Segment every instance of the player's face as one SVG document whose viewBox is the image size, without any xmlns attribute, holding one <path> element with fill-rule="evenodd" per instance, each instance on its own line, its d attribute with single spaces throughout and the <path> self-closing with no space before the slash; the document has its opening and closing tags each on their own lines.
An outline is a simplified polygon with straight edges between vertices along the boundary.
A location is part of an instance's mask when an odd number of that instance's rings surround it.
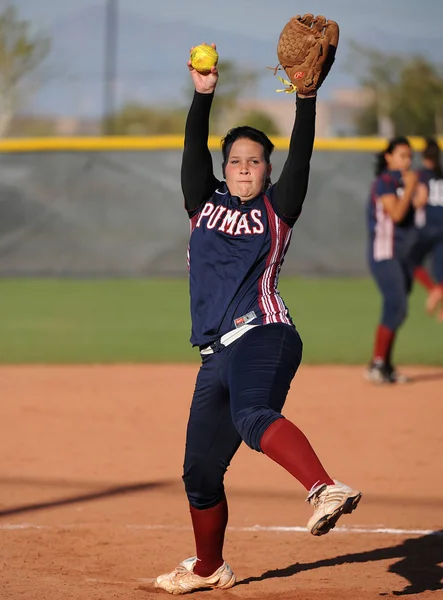
<svg viewBox="0 0 443 600">
<path fill-rule="evenodd" d="M 386 152 L 385 157 L 388 169 L 391 170 L 397 170 L 402 172 L 407 171 L 411 168 L 412 162 L 412 151 L 410 147 L 404 144 L 400 144 L 395 147 L 391 154 L 387 153 Z"/>
<path fill-rule="evenodd" d="M 264 156 L 264 151 L 263 146 L 259 143 L 249 139 L 238 139 L 232 145 L 227 163 L 226 162 L 225 171 L 226 182 L 231 195 L 239 197 L 242 202 L 252 199 L 260 194 L 264 189 L 267 178 L 270 176 L 271 166 L 266 163 Z"/>
</svg>

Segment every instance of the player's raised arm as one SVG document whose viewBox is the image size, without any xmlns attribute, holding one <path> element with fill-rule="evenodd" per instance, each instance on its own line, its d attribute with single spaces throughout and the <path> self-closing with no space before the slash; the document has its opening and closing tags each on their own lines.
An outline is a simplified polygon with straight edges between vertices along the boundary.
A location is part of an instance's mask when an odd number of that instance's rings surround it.
<svg viewBox="0 0 443 600">
<path fill-rule="evenodd" d="M 317 91 L 327 76 L 334 61 L 339 39 L 339 28 L 337 23 L 322 16 L 313 17 L 312 13 L 292 18 L 281 32 L 277 48 L 278 58 L 289 79 L 287 92 L 297 91 L 297 112 L 291 137 L 288 156 L 280 177 L 275 187 L 275 205 L 283 217 L 294 220 L 298 218 L 307 192 L 310 166 L 315 134 L 316 97 Z"/>
<path fill-rule="evenodd" d="M 310 168 L 310 161 L 312 155 L 315 133 L 316 96 L 304 98 L 297 96 L 297 108 L 295 121 L 291 137 L 288 156 L 279 179 L 275 187 L 275 200 L 276 206 L 282 216 L 289 219 L 297 219 L 301 212 L 303 203 L 307 192 Z"/>
<path fill-rule="evenodd" d="M 210 111 L 218 78 L 218 71 L 210 52 L 206 60 L 213 61 L 205 66 L 205 54 L 201 47 L 191 47 L 191 56 L 188 62 L 189 71 L 195 87 L 194 95 L 185 126 L 185 136 L 181 170 L 181 184 L 184 197 L 186 210 L 193 211 L 212 195 L 219 184 L 213 173 L 213 166 L 211 154 L 208 148 L 209 122 Z M 216 48 L 214 43 L 209 48 L 214 52 Z"/>
</svg>

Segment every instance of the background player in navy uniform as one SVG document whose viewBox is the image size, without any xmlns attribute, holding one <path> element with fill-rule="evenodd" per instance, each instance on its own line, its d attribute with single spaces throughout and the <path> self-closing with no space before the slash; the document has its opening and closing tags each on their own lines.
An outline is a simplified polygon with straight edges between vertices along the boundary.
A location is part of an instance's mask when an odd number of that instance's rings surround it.
<svg viewBox="0 0 443 600">
<path fill-rule="evenodd" d="M 188 252 L 192 326 L 191 342 L 201 350 L 202 364 L 198 374 L 188 422 L 183 477 L 189 503 L 197 555 L 185 560 L 173 572 L 158 576 L 155 585 L 171 593 L 184 593 L 203 588 L 230 588 L 235 582 L 235 576 L 223 557 L 223 547 L 228 511 L 223 481 L 226 470 L 242 441 L 280 464 L 306 488 L 314 513 L 307 526 L 313 536 L 327 533 L 343 513 L 351 512 L 360 499 L 361 493 L 331 478 L 320 462 L 304 434 L 281 414 L 290 385 L 302 358 L 302 342 L 276 286 L 294 224 L 300 215 L 307 188 L 315 128 L 316 97 L 298 97 L 295 123 L 287 159 L 278 182 L 272 186 L 270 156 L 274 146 L 264 133 L 248 126 L 229 130 L 222 143 L 224 182 L 215 178 L 208 144 L 209 116 L 218 76 L 216 67 L 206 76 L 192 69 L 189 61 L 188 66 L 196 88 L 186 125 L 181 177 L 186 209 L 190 217 L 191 233 Z"/>
<path fill-rule="evenodd" d="M 416 224 L 418 228 L 418 240 L 412 251 L 412 259 L 416 267 L 414 273 L 415 278 L 425 286 L 429 292 L 426 304 L 428 312 L 432 314 L 437 308 L 443 304 L 443 169 L 441 161 L 440 148 L 436 140 L 428 139 L 422 154 L 422 169 L 418 171 L 419 182 L 417 189 L 415 204 L 419 207 L 416 212 Z M 429 275 L 423 264 L 429 256 L 431 259 L 434 281 Z M 438 313 L 438 319 L 443 322 L 443 306 Z"/>
<path fill-rule="evenodd" d="M 400 136 L 390 141 L 386 149 L 378 155 L 375 172 L 376 178 L 372 185 L 368 206 L 368 220 L 369 240 L 368 257 L 369 267 L 382 296 L 382 311 L 381 318 L 376 330 L 372 359 L 366 373 L 367 378 L 375 383 L 392 383 L 403 382 L 407 379 L 398 374 L 392 364 L 392 353 L 397 332 L 407 316 L 408 296 L 411 290 L 413 278 L 413 266 L 410 254 L 418 235 L 414 223 L 414 209 L 413 200 L 417 185 L 417 174 L 411 170 L 412 152 L 408 139 Z"/>
</svg>

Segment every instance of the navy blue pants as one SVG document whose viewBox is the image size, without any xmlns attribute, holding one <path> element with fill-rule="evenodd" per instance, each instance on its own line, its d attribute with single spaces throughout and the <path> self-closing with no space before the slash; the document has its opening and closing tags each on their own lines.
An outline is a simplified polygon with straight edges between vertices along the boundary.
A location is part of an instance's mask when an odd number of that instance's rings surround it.
<svg viewBox="0 0 443 600">
<path fill-rule="evenodd" d="M 406 318 L 408 309 L 408 297 L 412 288 L 413 274 L 413 267 L 411 263 L 394 258 L 377 262 L 372 259 L 369 262 L 370 269 L 382 296 L 382 313 L 380 323 L 394 332 L 399 328 Z"/>
<path fill-rule="evenodd" d="M 269 324 L 252 329 L 230 345 L 211 355 L 202 356 L 202 363 L 197 377 L 187 429 L 183 480 L 190 505 L 198 509 L 212 508 L 224 498 L 224 476 L 232 458 L 243 440 L 252 449 L 260 452 L 260 441 L 263 434 L 274 421 L 280 418 L 290 385 L 302 359 L 302 343 L 296 328 L 283 324 Z"/>
<path fill-rule="evenodd" d="M 439 284 L 443 283 L 443 224 L 437 225 L 428 225 L 418 230 L 418 239 L 412 250 L 411 259 L 415 266 L 422 266 L 429 255 L 431 259 L 432 272 L 435 279 Z"/>
</svg>

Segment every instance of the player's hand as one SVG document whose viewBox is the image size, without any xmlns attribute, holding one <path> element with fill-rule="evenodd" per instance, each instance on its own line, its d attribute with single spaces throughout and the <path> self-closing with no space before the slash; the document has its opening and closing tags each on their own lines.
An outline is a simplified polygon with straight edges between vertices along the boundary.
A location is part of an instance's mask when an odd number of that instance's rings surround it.
<svg viewBox="0 0 443 600">
<path fill-rule="evenodd" d="M 200 93 L 207 94 L 213 93 L 216 87 L 218 80 L 219 75 L 218 70 L 216 66 L 211 68 L 211 72 L 207 74 L 200 73 L 192 67 L 190 59 L 188 60 L 187 65 L 192 79 L 195 87 L 195 90 Z M 216 44 L 212 43 L 211 46 L 216 50 Z M 195 46 L 190 48 L 191 53 Z"/>
<path fill-rule="evenodd" d="M 413 188 L 417 185 L 418 179 L 418 173 L 412 170 L 408 170 L 402 174 L 402 176 L 405 187 L 412 188 Z"/>
</svg>

